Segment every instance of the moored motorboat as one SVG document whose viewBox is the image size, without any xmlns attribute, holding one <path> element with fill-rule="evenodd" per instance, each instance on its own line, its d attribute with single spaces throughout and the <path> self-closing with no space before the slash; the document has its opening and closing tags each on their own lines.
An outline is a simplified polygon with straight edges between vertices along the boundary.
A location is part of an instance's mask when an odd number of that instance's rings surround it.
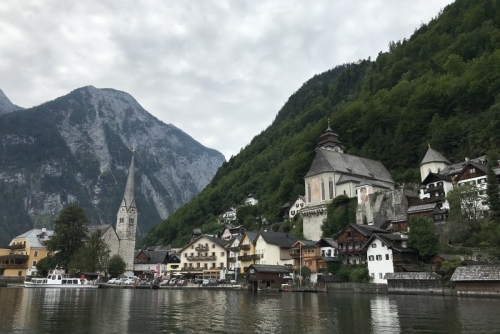
<svg viewBox="0 0 500 334">
<path fill-rule="evenodd" d="M 24 281 L 24 287 L 29 288 L 76 288 L 93 289 L 99 287 L 98 282 L 89 280 L 84 277 L 79 278 L 77 277 L 69 277 L 69 275 L 54 270 L 45 278 L 33 278 Z"/>
</svg>

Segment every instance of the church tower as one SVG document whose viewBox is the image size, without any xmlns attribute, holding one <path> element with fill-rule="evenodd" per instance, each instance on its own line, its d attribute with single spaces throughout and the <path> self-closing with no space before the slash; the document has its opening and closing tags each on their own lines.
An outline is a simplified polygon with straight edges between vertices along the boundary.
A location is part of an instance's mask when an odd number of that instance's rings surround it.
<svg viewBox="0 0 500 334">
<path fill-rule="evenodd" d="M 127 181 L 123 198 L 117 214 L 116 233 L 119 240 L 119 248 L 118 253 L 122 258 L 126 264 L 126 272 L 133 272 L 134 255 L 137 224 L 137 211 L 134 192 L 134 171 L 135 167 L 134 165 L 135 149 L 132 155 L 131 163 L 129 168 Z"/>
<path fill-rule="evenodd" d="M 332 150 L 337 152 L 344 153 L 345 151 L 345 147 L 340 141 L 338 137 L 338 134 L 336 133 L 331 129 L 329 119 L 328 122 L 328 126 L 324 133 L 320 136 L 320 139 L 317 146 L 316 151 L 321 148 Z"/>
</svg>

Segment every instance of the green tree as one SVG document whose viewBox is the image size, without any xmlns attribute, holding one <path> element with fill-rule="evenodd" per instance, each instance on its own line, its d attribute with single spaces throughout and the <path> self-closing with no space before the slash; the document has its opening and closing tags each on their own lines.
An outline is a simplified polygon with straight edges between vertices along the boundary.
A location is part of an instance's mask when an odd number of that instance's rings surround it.
<svg viewBox="0 0 500 334">
<path fill-rule="evenodd" d="M 69 268 L 69 263 L 78 250 L 84 245 L 88 238 L 86 225 L 90 222 L 82 207 L 74 204 L 70 204 L 61 210 L 58 217 L 55 222 L 54 234 L 51 240 L 48 241 L 47 245 L 47 249 L 55 254 L 54 257 L 58 265 L 67 271 Z"/>
<path fill-rule="evenodd" d="M 487 200 L 489 208 L 489 214 L 490 220 L 500 225 L 500 187 L 498 179 L 494 171 L 491 163 L 489 163 L 487 173 Z"/>
<path fill-rule="evenodd" d="M 118 255 L 113 255 L 110 259 L 108 263 L 108 272 L 111 277 L 118 277 L 122 275 L 125 271 L 126 267 L 126 264 L 122 258 Z"/>
<path fill-rule="evenodd" d="M 355 211 L 352 204 L 357 199 L 351 199 L 344 195 L 340 195 L 335 198 L 327 207 L 327 217 L 324 222 L 321 228 L 322 228 L 323 236 L 330 237 L 334 235 L 344 228 L 349 222 L 355 222 Z"/>
<path fill-rule="evenodd" d="M 470 233 L 477 233 L 480 229 L 480 219 L 483 213 L 481 203 L 483 199 L 481 195 L 479 195 L 477 186 L 466 183 L 456 186 L 448 193 L 447 198 L 450 206 L 449 217 L 450 220 L 461 225 L 463 230 Z"/>
<path fill-rule="evenodd" d="M 78 270 L 79 271 L 102 272 L 107 270 L 110 251 L 109 247 L 102 238 L 101 230 L 97 230 L 92 233 L 87 241 L 75 254 L 70 262 L 70 267 Z"/>
<path fill-rule="evenodd" d="M 427 261 L 437 252 L 438 246 L 438 242 L 436 236 L 436 232 L 435 228 L 434 223 L 431 219 L 421 217 L 417 217 L 410 220 L 410 227 L 409 240 L 410 246 L 418 251 L 420 257 L 423 261 Z"/>
<path fill-rule="evenodd" d="M 57 262 L 56 262 L 54 257 L 52 256 L 48 256 L 38 261 L 36 265 L 37 271 L 37 276 L 46 277 L 51 270 L 55 269 L 56 265 L 57 267 Z"/>
</svg>

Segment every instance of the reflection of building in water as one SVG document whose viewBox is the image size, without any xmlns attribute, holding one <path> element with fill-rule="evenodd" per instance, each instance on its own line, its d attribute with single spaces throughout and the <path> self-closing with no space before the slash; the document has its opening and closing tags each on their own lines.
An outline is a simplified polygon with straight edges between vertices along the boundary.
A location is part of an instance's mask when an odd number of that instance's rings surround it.
<svg viewBox="0 0 500 334">
<path fill-rule="evenodd" d="M 401 330 L 399 321 L 398 308 L 396 302 L 390 299 L 386 296 L 375 296 L 370 300 L 371 322 L 372 333 L 396 334 L 402 333 Z"/>
</svg>

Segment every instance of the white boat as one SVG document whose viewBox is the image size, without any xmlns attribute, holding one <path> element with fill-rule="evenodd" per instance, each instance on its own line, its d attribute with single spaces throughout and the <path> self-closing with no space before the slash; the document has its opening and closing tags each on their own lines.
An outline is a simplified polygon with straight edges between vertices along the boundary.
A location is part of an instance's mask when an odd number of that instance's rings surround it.
<svg viewBox="0 0 500 334">
<path fill-rule="evenodd" d="M 80 278 L 74 277 L 69 277 L 69 275 L 60 272 L 56 272 L 54 269 L 46 278 L 33 278 L 24 282 L 24 287 L 29 288 L 70 288 L 89 289 L 98 288 L 99 286 L 97 282 L 90 281 L 84 277 Z"/>
</svg>

